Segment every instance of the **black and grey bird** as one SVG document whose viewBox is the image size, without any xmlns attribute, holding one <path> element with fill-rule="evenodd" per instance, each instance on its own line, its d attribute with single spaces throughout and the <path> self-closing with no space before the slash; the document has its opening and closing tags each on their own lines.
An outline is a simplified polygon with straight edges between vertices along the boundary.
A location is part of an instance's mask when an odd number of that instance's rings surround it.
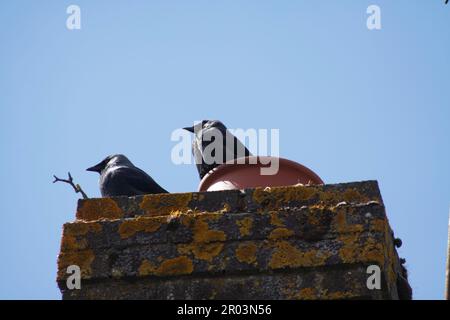
<svg viewBox="0 0 450 320">
<path fill-rule="evenodd" d="M 168 192 L 157 183 L 145 172 L 133 165 L 133 164 L 126 156 L 119 154 L 109 156 L 96 165 L 87 169 L 87 171 L 98 172 L 100 176 L 99 184 L 102 197 L 125 196 L 130 196 L 148 194 L 166 193 Z"/>
<path fill-rule="evenodd" d="M 217 120 L 204 120 L 191 127 L 182 128 L 188 131 L 194 133 L 194 139 L 192 145 L 192 149 L 200 179 L 201 179 L 211 170 L 227 161 L 252 155 L 248 149 L 232 134 L 229 131 L 223 123 Z M 221 135 L 222 143 L 216 148 L 208 148 L 216 139 L 217 135 Z"/>
</svg>

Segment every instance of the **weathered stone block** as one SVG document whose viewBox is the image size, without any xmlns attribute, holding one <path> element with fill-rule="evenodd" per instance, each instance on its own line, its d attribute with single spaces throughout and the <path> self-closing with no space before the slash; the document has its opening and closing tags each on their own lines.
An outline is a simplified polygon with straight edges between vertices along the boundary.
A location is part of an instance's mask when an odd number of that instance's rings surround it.
<svg viewBox="0 0 450 320">
<path fill-rule="evenodd" d="M 64 225 L 60 254 L 58 260 L 58 282 L 64 299 L 208 299 L 212 298 L 251 299 L 336 299 L 347 298 L 398 299 L 397 284 L 401 268 L 377 183 L 369 180 L 365 182 L 318 186 L 297 186 L 196 193 L 149 195 L 128 198 L 126 197 L 80 200 L 75 221 Z M 67 267 L 74 264 L 80 266 L 82 273 L 82 290 L 70 290 L 66 289 Z M 378 265 L 382 271 L 382 290 L 369 290 L 366 285 L 367 276 L 366 267 L 373 264 Z"/>
</svg>

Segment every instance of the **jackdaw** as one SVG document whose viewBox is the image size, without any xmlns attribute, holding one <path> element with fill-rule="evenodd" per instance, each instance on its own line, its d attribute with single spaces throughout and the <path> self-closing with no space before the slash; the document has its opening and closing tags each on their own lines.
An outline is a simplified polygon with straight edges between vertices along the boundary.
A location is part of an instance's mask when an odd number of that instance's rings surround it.
<svg viewBox="0 0 450 320">
<path fill-rule="evenodd" d="M 192 146 L 192 150 L 200 179 L 201 179 L 211 170 L 225 162 L 231 160 L 252 155 L 248 149 L 232 134 L 229 131 L 223 123 L 217 120 L 204 120 L 191 127 L 185 127 L 184 129 L 195 134 Z M 212 145 L 218 137 L 221 139 Z"/>
<path fill-rule="evenodd" d="M 98 172 L 100 176 L 99 184 L 102 197 L 125 196 L 132 196 L 146 194 L 169 193 L 157 183 L 146 173 L 133 165 L 129 159 L 126 156 L 119 154 L 109 156 L 96 165 L 87 169 L 87 171 Z"/>
</svg>

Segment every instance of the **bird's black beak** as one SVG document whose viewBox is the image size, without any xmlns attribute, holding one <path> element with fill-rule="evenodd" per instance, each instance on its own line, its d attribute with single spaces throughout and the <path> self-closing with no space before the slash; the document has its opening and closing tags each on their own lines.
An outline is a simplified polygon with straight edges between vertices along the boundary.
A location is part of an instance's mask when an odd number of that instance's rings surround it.
<svg viewBox="0 0 450 320">
<path fill-rule="evenodd" d="M 192 127 L 184 127 L 183 129 L 188 131 L 194 133 L 194 126 L 190 126 Z"/>
<path fill-rule="evenodd" d="M 100 173 L 102 169 L 102 163 L 100 163 L 87 169 L 85 170 L 88 171 L 96 172 Z"/>
</svg>

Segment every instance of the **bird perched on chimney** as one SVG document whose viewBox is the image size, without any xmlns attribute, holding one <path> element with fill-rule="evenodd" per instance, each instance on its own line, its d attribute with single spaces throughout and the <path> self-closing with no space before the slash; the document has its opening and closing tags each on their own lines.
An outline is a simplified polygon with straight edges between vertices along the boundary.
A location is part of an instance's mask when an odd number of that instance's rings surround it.
<svg viewBox="0 0 450 320">
<path fill-rule="evenodd" d="M 229 131 L 223 123 L 217 120 L 204 120 L 191 127 L 185 127 L 184 130 L 194 133 L 194 140 L 192 145 L 192 149 L 200 179 L 201 179 L 211 170 L 225 162 L 231 160 L 252 155 L 248 149 L 233 135 Z M 221 136 L 222 141 L 217 143 L 219 145 L 211 145 L 219 135 Z"/>
<path fill-rule="evenodd" d="M 100 176 L 99 184 L 102 197 L 125 196 L 132 196 L 146 194 L 168 193 L 146 173 L 133 165 L 131 161 L 126 156 L 119 154 L 114 155 L 110 155 L 96 165 L 87 169 L 87 171 L 98 172 Z"/>
</svg>

